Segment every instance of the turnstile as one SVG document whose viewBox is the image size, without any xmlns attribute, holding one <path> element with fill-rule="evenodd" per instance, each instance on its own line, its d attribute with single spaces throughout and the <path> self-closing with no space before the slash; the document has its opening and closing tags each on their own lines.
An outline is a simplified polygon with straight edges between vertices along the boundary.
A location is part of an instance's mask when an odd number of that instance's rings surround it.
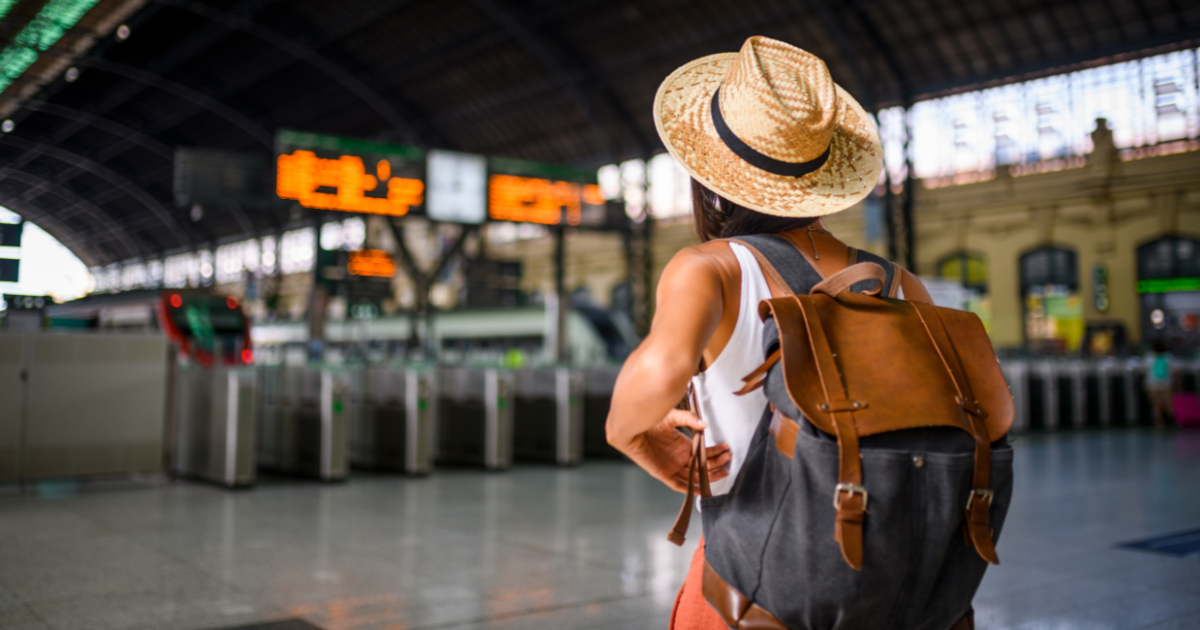
<svg viewBox="0 0 1200 630">
<path fill-rule="evenodd" d="M 248 486 L 254 484 L 256 475 L 255 441 L 257 374 L 250 368 L 204 367 L 185 365 L 178 367 L 175 376 L 175 389 L 173 397 L 174 451 L 171 461 L 172 472 L 180 476 L 204 480 L 228 487 Z"/>
<path fill-rule="evenodd" d="M 606 424 L 617 376 L 620 370 L 620 366 L 600 366 L 586 369 L 584 373 L 584 396 L 583 400 L 584 430 L 584 456 L 588 458 L 624 458 L 622 453 L 607 443 Z"/>
<path fill-rule="evenodd" d="M 312 476 L 328 481 L 344 480 L 348 473 L 348 453 L 347 426 L 354 402 L 355 372 L 333 368 L 299 367 L 264 367 L 260 377 L 262 391 L 258 438 L 258 467 L 285 473 Z"/>
<path fill-rule="evenodd" d="M 1019 432 L 1026 431 L 1030 429 L 1029 396 L 1029 375 L 1028 364 L 1025 360 L 1017 359 L 1007 359 L 1000 362 L 1002 371 L 1014 400 L 1014 417 L 1012 430 Z"/>
<path fill-rule="evenodd" d="M 442 463 L 485 467 L 490 470 L 504 469 L 511 465 L 513 448 L 513 404 L 514 376 L 511 371 L 491 368 L 449 367 L 439 369 L 437 415 L 437 461 Z"/>
<path fill-rule="evenodd" d="M 350 447 L 351 464 L 362 467 L 402 471 L 409 474 L 428 474 L 433 467 L 435 420 L 436 416 L 435 377 L 434 370 L 388 366 L 373 366 L 363 369 L 360 396 L 351 420 Z"/>
<path fill-rule="evenodd" d="M 513 411 L 513 458 L 520 459 L 550 461 L 563 465 L 578 464 L 583 458 L 583 373 L 564 367 L 528 368 L 516 371 Z"/>
</svg>

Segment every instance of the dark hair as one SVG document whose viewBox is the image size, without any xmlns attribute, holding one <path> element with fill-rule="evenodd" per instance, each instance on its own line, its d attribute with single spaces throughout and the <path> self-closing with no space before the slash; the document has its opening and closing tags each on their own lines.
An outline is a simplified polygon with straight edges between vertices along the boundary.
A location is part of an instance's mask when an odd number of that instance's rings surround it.
<svg viewBox="0 0 1200 630">
<path fill-rule="evenodd" d="M 704 243 L 715 239 L 754 234 L 772 234 L 806 227 L 816 222 L 817 218 L 799 218 L 779 217 L 751 210 L 722 197 L 692 178 L 692 193 L 694 224 L 697 237 Z"/>
</svg>

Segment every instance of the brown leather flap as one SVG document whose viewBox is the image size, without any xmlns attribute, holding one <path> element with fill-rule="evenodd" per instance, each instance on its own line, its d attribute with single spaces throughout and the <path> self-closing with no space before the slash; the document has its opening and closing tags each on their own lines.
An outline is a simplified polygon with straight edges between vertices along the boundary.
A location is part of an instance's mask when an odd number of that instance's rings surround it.
<svg viewBox="0 0 1200 630">
<path fill-rule="evenodd" d="M 972 431 L 959 412 L 959 391 L 915 307 L 909 302 L 844 292 L 835 298 L 824 294 L 783 297 L 761 302 L 760 317 L 775 316 L 780 334 L 784 379 L 793 402 L 812 423 L 827 433 L 837 433 L 832 415 L 855 403 L 854 420 L 859 436 L 919 426 L 955 426 Z M 1009 432 L 1014 416 L 1014 402 L 980 319 L 971 312 L 935 307 L 953 347 L 943 351 L 956 352 L 972 391 L 984 413 L 985 423 L 992 442 Z M 814 353 L 814 334 L 824 334 L 839 374 L 822 374 Z M 845 386 L 846 400 L 833 398 L 822 379 L 840 378 Z M 807 300 L 819 319 L 817 327 L 807 322 L 799 301 Z"/>
</svg>

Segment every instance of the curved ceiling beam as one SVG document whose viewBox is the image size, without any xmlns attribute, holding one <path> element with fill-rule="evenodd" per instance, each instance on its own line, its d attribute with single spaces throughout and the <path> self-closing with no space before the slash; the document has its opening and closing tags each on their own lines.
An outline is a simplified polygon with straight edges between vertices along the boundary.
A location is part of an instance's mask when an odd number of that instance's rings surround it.
<svg viewBox="0 0 1200 630">
<path fill-rule="evenodd" d="M 156 199 L 143 189 L 113 170 L 84 156 L 56 147 L 43 145 L 39 142 L 8 135 L 0 141 L 28 150 L 42 145 L 41 150 L 45 155 L 92 173 L 125 192 L 151 211 L 176 238 L 180 246 L 190 246 L 191 239 L 175 216 Z"/>
<path fill-rule="evenodd" d="M 131 141 L 168 161 L 173 163 L 174 153 L 172 149 L 163 143 L 139 131 L 107 118 L 87 112 L 37 100 L 30 100 L 21 104 L 24 108 L 67 119 L 97 128 L 126 140 Z"/>
<path fill-rule="evenodd" d="M 146 250 L 110 215 L 98 206 L 68 189 L 51 187 L 51 193 L 67 201 L 72 204 L 61 210 L 65 212 L 80 211 L 92 218 L 101 227 L 111 235 L 126 250 L 128 257 L 136 257 L 144 254 Z M 20 182 L 32 188 L 45 188 L 47 184 L 53 185 L 48 180 L 28 172 L 19 170 L 11 170 L 2 177 Z M 58 230 L 62 235 L 70 234 L 70 237 L 55 235 L 69 247 L 68 241 L 73 242 L 77 248 L 84 248 L 75 239 L 75 231 L 68 228 L 50 211 L 42 211 L 42 217 L 61 226 Z M 41 208 L 24 197 L 13 197 L 9 199 L 22 207 Z"/>
<path fill-rule="evenodd" d="M 576 105 L 587 121 L 606 157 L 613 155 L 611 142 L 603 125 L 597 116 L 590 100 L 580 87 L 579 82 L 558 59 L 549 48 L 512 14 L 493 0 L 471 0 L 471 4 L 498 25 L 529 52 L 550 74 Z"/>
<path fill-rule="evenodd" d="M 82 261 L 86 266 L 91 267 L 101 265 L 110 260 L 114 260 L 118 257 L 107 249 L 92 243 L 87 244 L 72 231 L 67 229 L 59 222 L 54 221 L 48 214 L 33 204 L 24 204 L 0 191 L 0 205 L 5 207 L 21 216 L 23 220 L 34 224 L 55 238 Z"/>
<path fill-rule="evenodd" d="M 411 124 L 384 98 L 356 76 L 315 51 L 273 30 L 261 26 L 247 19 L 220 10 L 203 3 L 186 0 L 157 0 L 155 1 L 189 11 L 230 28 L 239 30 L 265 42 L 318 69 L 368 105 L 399 133 L 413 143 L 422 144 L 422 134 Z"/>
<path fill-rule="evenodd" d="M 274 136 L 247 116 L 217 100 L 195 89 L 165 78 L 157 74 L 103 59 L 92 58 L 80 61 L 80 64 L 152 86 L 200 106 L 225 119 L 267 148 L 274 149 Z"/>
<path fill-rule="evenodd" d="M 827 0 L 810 0 L 822 22 L 828 31 L 842 57 L 850 67 L 852 73 L 860 95 L 858 99 L 867 112 L 874 112 L 876 100 L 872 83 L 868 81 L 863 70 L 863 66 L 854 46 L 850 42 L 840 19 L 836 16 L 828 5 Z"/>
<path fill-rule="evenodd" d="M 872 46 L 880 53 L 880 57 L 888 71 L 893 75 L 900 88 L 900 100 L 907 106 L 911 97 L 910 91 L 912 83 L 910 78 L 897 62 L 898 57 L 896 53 L 883 37 L 878 27 L 870 16 L 869 12 L 863 10 L 860 1 L 856 0 L 851 3 L 851 9 L 858 20 Z"/>
</svg>

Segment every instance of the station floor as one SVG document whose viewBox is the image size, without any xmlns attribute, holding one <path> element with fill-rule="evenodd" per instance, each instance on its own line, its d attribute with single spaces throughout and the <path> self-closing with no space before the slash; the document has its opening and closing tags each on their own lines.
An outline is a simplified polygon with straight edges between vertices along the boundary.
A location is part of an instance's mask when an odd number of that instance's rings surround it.
<svg viewBox="0 0 1200 630">
<path fill-rule="evenodd" d="M 254 490 L 230 492 L 199 484 L 135 482 L 42 485 L 21 495 L 13 488 L 0 489 L 0 629 L 214 629 L 293 619 L 305 622 L 276 628 L 340 630 L 665 628 L 697 536 L 682 550 L 664 540 L 680 499 L 634 467 L 620 462 L 589 462 L 575 469 L 521 465 L 503 474 L 444 469 L 425 479 L 363 474 L 337 486 L 289 479 L 266 479 Z M 1200 528 L 1200 433 L 1118 429 L 1017 437 L 1015 498 L 998 550 L 1004 564 L 990 569 L 975 601 L 978 628 L 990 630 L 1191 630 L 1200 628 L 1200 554 L 1183 557 L 1115 547 L 1118 543 Z"/>
</svg>

